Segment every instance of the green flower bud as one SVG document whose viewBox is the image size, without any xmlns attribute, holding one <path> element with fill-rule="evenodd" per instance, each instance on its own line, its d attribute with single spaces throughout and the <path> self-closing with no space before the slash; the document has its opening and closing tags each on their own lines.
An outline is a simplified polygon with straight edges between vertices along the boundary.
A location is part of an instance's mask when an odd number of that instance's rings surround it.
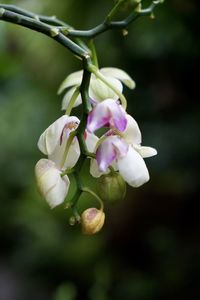
<svg viewBox="0 0 200 300">
<path fill-rule="evenodd" d="M 82 213 L 81 217 L 82 233 L 88 235 L 92 235 L 100 231 L 104 224 L 105 218 L 105 213 L 101 210 L 99 210 L 95 208 L 89 208 Z"/>
<path fill-rule="evenodd" d="M 126 192 L 126 184 L 123 178 L 117 173 L 111 173 L 109 174 L 103 175 L 97 179 L 97 189 L 100 197 L 106 202 L 114 203 L 120 200 L 124 199 Z"/>
</svg>

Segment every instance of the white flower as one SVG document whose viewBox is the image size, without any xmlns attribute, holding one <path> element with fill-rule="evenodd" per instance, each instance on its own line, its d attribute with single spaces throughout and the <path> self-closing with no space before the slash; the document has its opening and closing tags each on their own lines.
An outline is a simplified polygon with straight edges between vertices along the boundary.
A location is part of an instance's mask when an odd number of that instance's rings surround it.
<svg viewBox="0 0 200 300">
<path fill-rule="evenodd" d="M 53 161 L 46 159 L 40 159 L 36 165 L 35 168 L 36 181 L 37 181 L 38 188 L 41 194 L 46 200 L 52 209 L 53 208 L 62 203 L 67 195 L 70 183 L 69 179 L 67 175 L 61 177 L 61 171 L 57 168 L 55 163 Z"/>
<path fill-rule="evenodd" d="M 102 173 L 108 172 L 108 167 L 112 165 L 120 174 L 126 182 L 130 185 L 137 188 L 149 180 L 149 173 L 143 158 L 153 156 L 157 154 L 157 152 L 154 148 L 141 146 L 142 139 L 140 130 L 137 123 L 131 116 L 127 114 L 127 128 L 117 136 L 116 131 L 112 129 L 106 133 L 107 136 L 99 146 L 96 152 L 96 162 L 93 160 L 91 163 L 90 173 L 91 171 L 92 176 L 97 177 L 101 176 Z"/>
<path fill-rule="evenodd" d="M 67 156 L 65 158 L 65 152 L 66 146 L 70 133 L 75 130 L 78 126 L 80 121 L 77 117 L 64 115 L 58 119 L 46 129 L 40 137 L 38 143 L 38 147 L 43 154 L 48 155 L 49 159 L 55 162 L 56 166 L 61 170 L 64 170 L 68 168 L 72 168 L 76 163 L 80 155 L 80 150 L 78 141 L 76 137 L 73 140 L 69 149 Z"/>
<path fill-rule="evenodd" d="M 78 126 L 80 121 L 77 117 L 64 115 L 57 120 L 46 129 L 42 134 L 39 139 L 38 143 L 38 147 L 42 153 L 48 156 L 48 159 L 41 159 L 36 165 L 35 170 L 36 178 L 39 190 L 41 194 L 46 200 L 52 208 L 64 202 L 67 195 L 70 184 L 69 179 L 67 175 L 62 176 L 62 172 L 66 170 L 74 167 L 78 160 L 80 155 L 80 149 L 77 137 L 74 137 L 67 152 L 66 153 L 66 148 L 70 133 L 74 131 Z M 94 152 L 98 138 L 93 134 L 86 132 L 85 137 L 86 144 L 89 152 Z"/>
<path fill-rule="evenodd" d="M 126 115 L 127 115 L 125 111 L 122 107 L 122 106 L 118 104 L 115 100 L 111 99 L 107 99 L 102 102 L 95 105 L 91 112 L 89 113 L 87 121 L 87 129 L 89 132 L 93 132 L 100 128 L 105 126 L 108 127 L 116 128 L 120 131 L 124 131 L 127 125 L 127 120 Z"/>
<path fill-rule="evenodd" d="M 80 150 L 78 141 L 75 136 L 72 141 L 67 154 L 66 152 L 66 147 L 67 143 L 70 133 L 78 127 L 79 123 L 79 119 L 75 117 L 71 117 L 64 115 L 57 120 L 46 129 L 40 137 L 38 143 L 38 147 L 42 153 L 48 156 L 48 159 L 41 159 L 36 165 L 35 170 L 36 178 L 39 190 L 42 195 L 48 203 L 52 208 L 64 202 L 64 200 L 67 195 L 70 184 L 69 179 L 67 175 L 61 176 L 63 171 L 66 169 L 71 168 L 76 164 L 80 155 Z"/>
<path fill-rule="evenodd" d="M 105 77 L 107 82 L 113 86 L 121 93 L 123 89 L 122 83 L 131 89 L 135 88 L 135 83 L 129 75 L 124 71 L 117 68 L 100 68 L 100 73 Z M 114 91 L 99 79 L 92 73 L 89 90 L 89 96 L 92 103 L 100 102 L 104 100 L 109 98 L 117 100 L 119 97 Z M 81 83 L 83 71 L 78 71 L 69 75 L 63 82 L 58 90 L 58 94 L 61 94 L 65 89 L 66 91 L 62 103 L 62 110 L 66 110 L 71 99 L 76 89 Z M 82 101 L 79 93 L 75 102 L 74 107 L 80 105 Z"/>
</svg>

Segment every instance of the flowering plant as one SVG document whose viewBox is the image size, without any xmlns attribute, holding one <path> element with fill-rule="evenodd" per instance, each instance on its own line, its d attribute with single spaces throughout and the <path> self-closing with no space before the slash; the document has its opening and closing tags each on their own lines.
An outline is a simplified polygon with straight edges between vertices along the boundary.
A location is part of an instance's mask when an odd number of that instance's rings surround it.
<svg viewBox="0 0 200 300">
<path fill-rule="evenodd" d="M 46 129 L 39 138 L 38 145 L 39 150 L 48 157 L 39 160 L 34 168 L 39 191 L 49 204 L 52 209 L 66 201 L 66 206 L 72 210 L 71 224 L 81 223 L 84 234 L 94 234 L 102 228 L 105 219 L 104 206 L 104 200 L 114 202 L 120 198 L 124 198 L 126 190 L 126 183 L 133 187 L 138 187 L 149 181 L 149 173 L 144 158 L 156 155 L 157 151 L 153 148 L 141 146 L 142 140 L 140 129 L 136 121 L 127 111 L 127 101 L 123 92 L 124 85 L 131 89 L 135 89 L 135 82 L 126 72 L 118 68 L 99 68 L 94 42 L 94 38 L 106 31 L 112 29 L 121 29 L 124 37 L 127 33 L 127 27 L 140 16 L 149 16 L 153 18 L 154 8 L 164 0 L 154 0 L 146 9 L 142 0 L 118 0 L 107 16 L 103 23 L 89 30 L 77 30 L 56 18 L 37 15 L 11 5 L 0 4 L 0 20 L 11 22 L 40 32 L 50 37 L 68 49 L 82 61 L 82 69 L 67 76 L 60 86 L 57 94 L 64 94 L 61 107 L 66 112 Z M 80 177 L 80 172 L 86 159 L 90 159 L 90 173 L 96 180 L 98 184 L 98 193 L 88 187 L 84 186 Z M 89 208 L 79 215 L 77 204 L 83 192 L 91 194 L 100 204 L 100 208 Z M 74 176 L 76 180 L 76 190 L 73 197 L 69 202 L 68 197 L 70 185 L 70 176 Z M 126 5 L 130 11 L 124 20 L 116 21 L 116 16 Z M 73 108 L 82 104 L 82 115 L 80 119 L 72 115 Z"/>
</svg>

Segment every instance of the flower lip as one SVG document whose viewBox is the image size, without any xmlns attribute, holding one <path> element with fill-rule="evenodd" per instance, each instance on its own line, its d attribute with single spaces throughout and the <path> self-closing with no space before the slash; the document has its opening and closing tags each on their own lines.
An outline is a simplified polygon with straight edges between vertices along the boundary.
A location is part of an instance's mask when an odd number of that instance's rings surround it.
<svg viewBox="0 0 200 300">
<path fill-rule="evenodd" d="M 113 128 L 113 127 L 119 130 L 120 131 L 124 131 L 126 128 L 127 124 L 126 113 L 125 111 L 115 100 L 111 99 L 107 99 L 102 102 L 97 104 L 89 114 L 88 116 L 87 125 L 87 130 L 92 133 L 98 129 L 102 127 L 109 126 Z"/>
<path fill-rule="evenodd" d="M 38 146 L 41 152 L 48 156 L 49 159 L 56 163 L 56 166 L 61 170 L 74 167 L 80 155 L 80 149 L 79 144 L 77 138 L 74 138 L 69 146 L 69 148 L 66 153 L 66 148 L 70 134 L 73 131 L 78 127 L 80 121 L 77 117 L 64 115 L 58 119 L 45 130 L 40 137 L 38 142 Z"/>
<path fill-rule="evenodd" d="M 116 170 L 118 170 L 120 174 L 123 178 L 129 185 L 134 187 L 138 187 L 142 185 L 149 180 L 149 173 L 143 158 L 151 157 L 157 154 L 157 150 L 151 147 L 141 146 L 142 136 L 139 127 L 137 123 L 131 116 L 127 114 L 127 127 L 124 132 L 121 132 L 115 128 L 112 128 L 105 133 L 105 137 L 102 142 L 97 149 L 96 154 L 96 163 L 92 162 L 90 171 L 93 177 L 100 177 L 102 173 L 106 173 L 110 164 Z"/>
<path fill-rule="evenodd" d="M 66 136 L 69 137 L 70 132 L 76 130 L 79 124 L 79 122 L 75 121 L 69 121 L 71 122 L 67 122 L 63 128 L 63 129 L 60 136 L 60 145 L 62 144 L 64 135 L 66 132 Z"/>
<path fill-rule="evenodd" d="M 39 139 L 38 143 L 38 147 L 40 151 L 47 155 L 51 155 L 53 153 L 57 146 L 62 144 L 64 137 L 68 138 L 71 131 L 73 131 L 77 128 L 80 121 L 77 117 L 64 115 L 58 119 L 47 128 L 42 134 Z"/>
<path fill-rule="evenodd" d="M 105 172 L 110 165 L 111 165 L 113 161 L 119 159 L 117 158 L 123 157 L 127 154 L 128 148 L 128 144 L 122 139 L 118 136 L 108 136 L 110 137 L 106 137 L 104 141 L 101 143 L 96 152 L 96 158 L 100 171 Z"/>
</svg>

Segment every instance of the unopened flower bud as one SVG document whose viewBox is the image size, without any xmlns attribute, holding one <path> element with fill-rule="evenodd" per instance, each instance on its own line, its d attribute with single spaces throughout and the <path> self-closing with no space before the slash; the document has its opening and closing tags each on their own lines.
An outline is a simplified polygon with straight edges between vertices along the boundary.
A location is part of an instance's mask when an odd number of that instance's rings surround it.
<svg viewBox="0 0 200 300">
<path fill-rule="evenodd" d="M 69 179 L 67 175 L 61 177 L 61 171 L 57 169 L 57 168 L 54 162 L 50 160 L 46 159 L 40 159 L 37 163 L 35 167 L 35 172 L 37 184 L 39 191 L 41 194 L 46 200 L 50 206 L 52 208 L 53 208 L 60 204 L 64 202 L 64 200 L 67 195 L 70 183 Z"/>
<path fill-rule="evenodd" d="M 104 224 L 105 218 L 105 213 L 101 210 L 99 210 L 95 208 L 89 208 L 84 211 L 81 216 L 82 232 L 87 235 L 92 235 L 100 231 Z"/>
<path fill-rule="evenodd" d="M 99 195 L 102 199 L 103 200 L 106 202 L 114 203 L 120 200 L 124 199 L 126 192 L 126 184 L 123 178 L 117 173 L 114 173 L 103 175 L 101 177 L 97 179 L 97 187 Z"/>
</svg>

